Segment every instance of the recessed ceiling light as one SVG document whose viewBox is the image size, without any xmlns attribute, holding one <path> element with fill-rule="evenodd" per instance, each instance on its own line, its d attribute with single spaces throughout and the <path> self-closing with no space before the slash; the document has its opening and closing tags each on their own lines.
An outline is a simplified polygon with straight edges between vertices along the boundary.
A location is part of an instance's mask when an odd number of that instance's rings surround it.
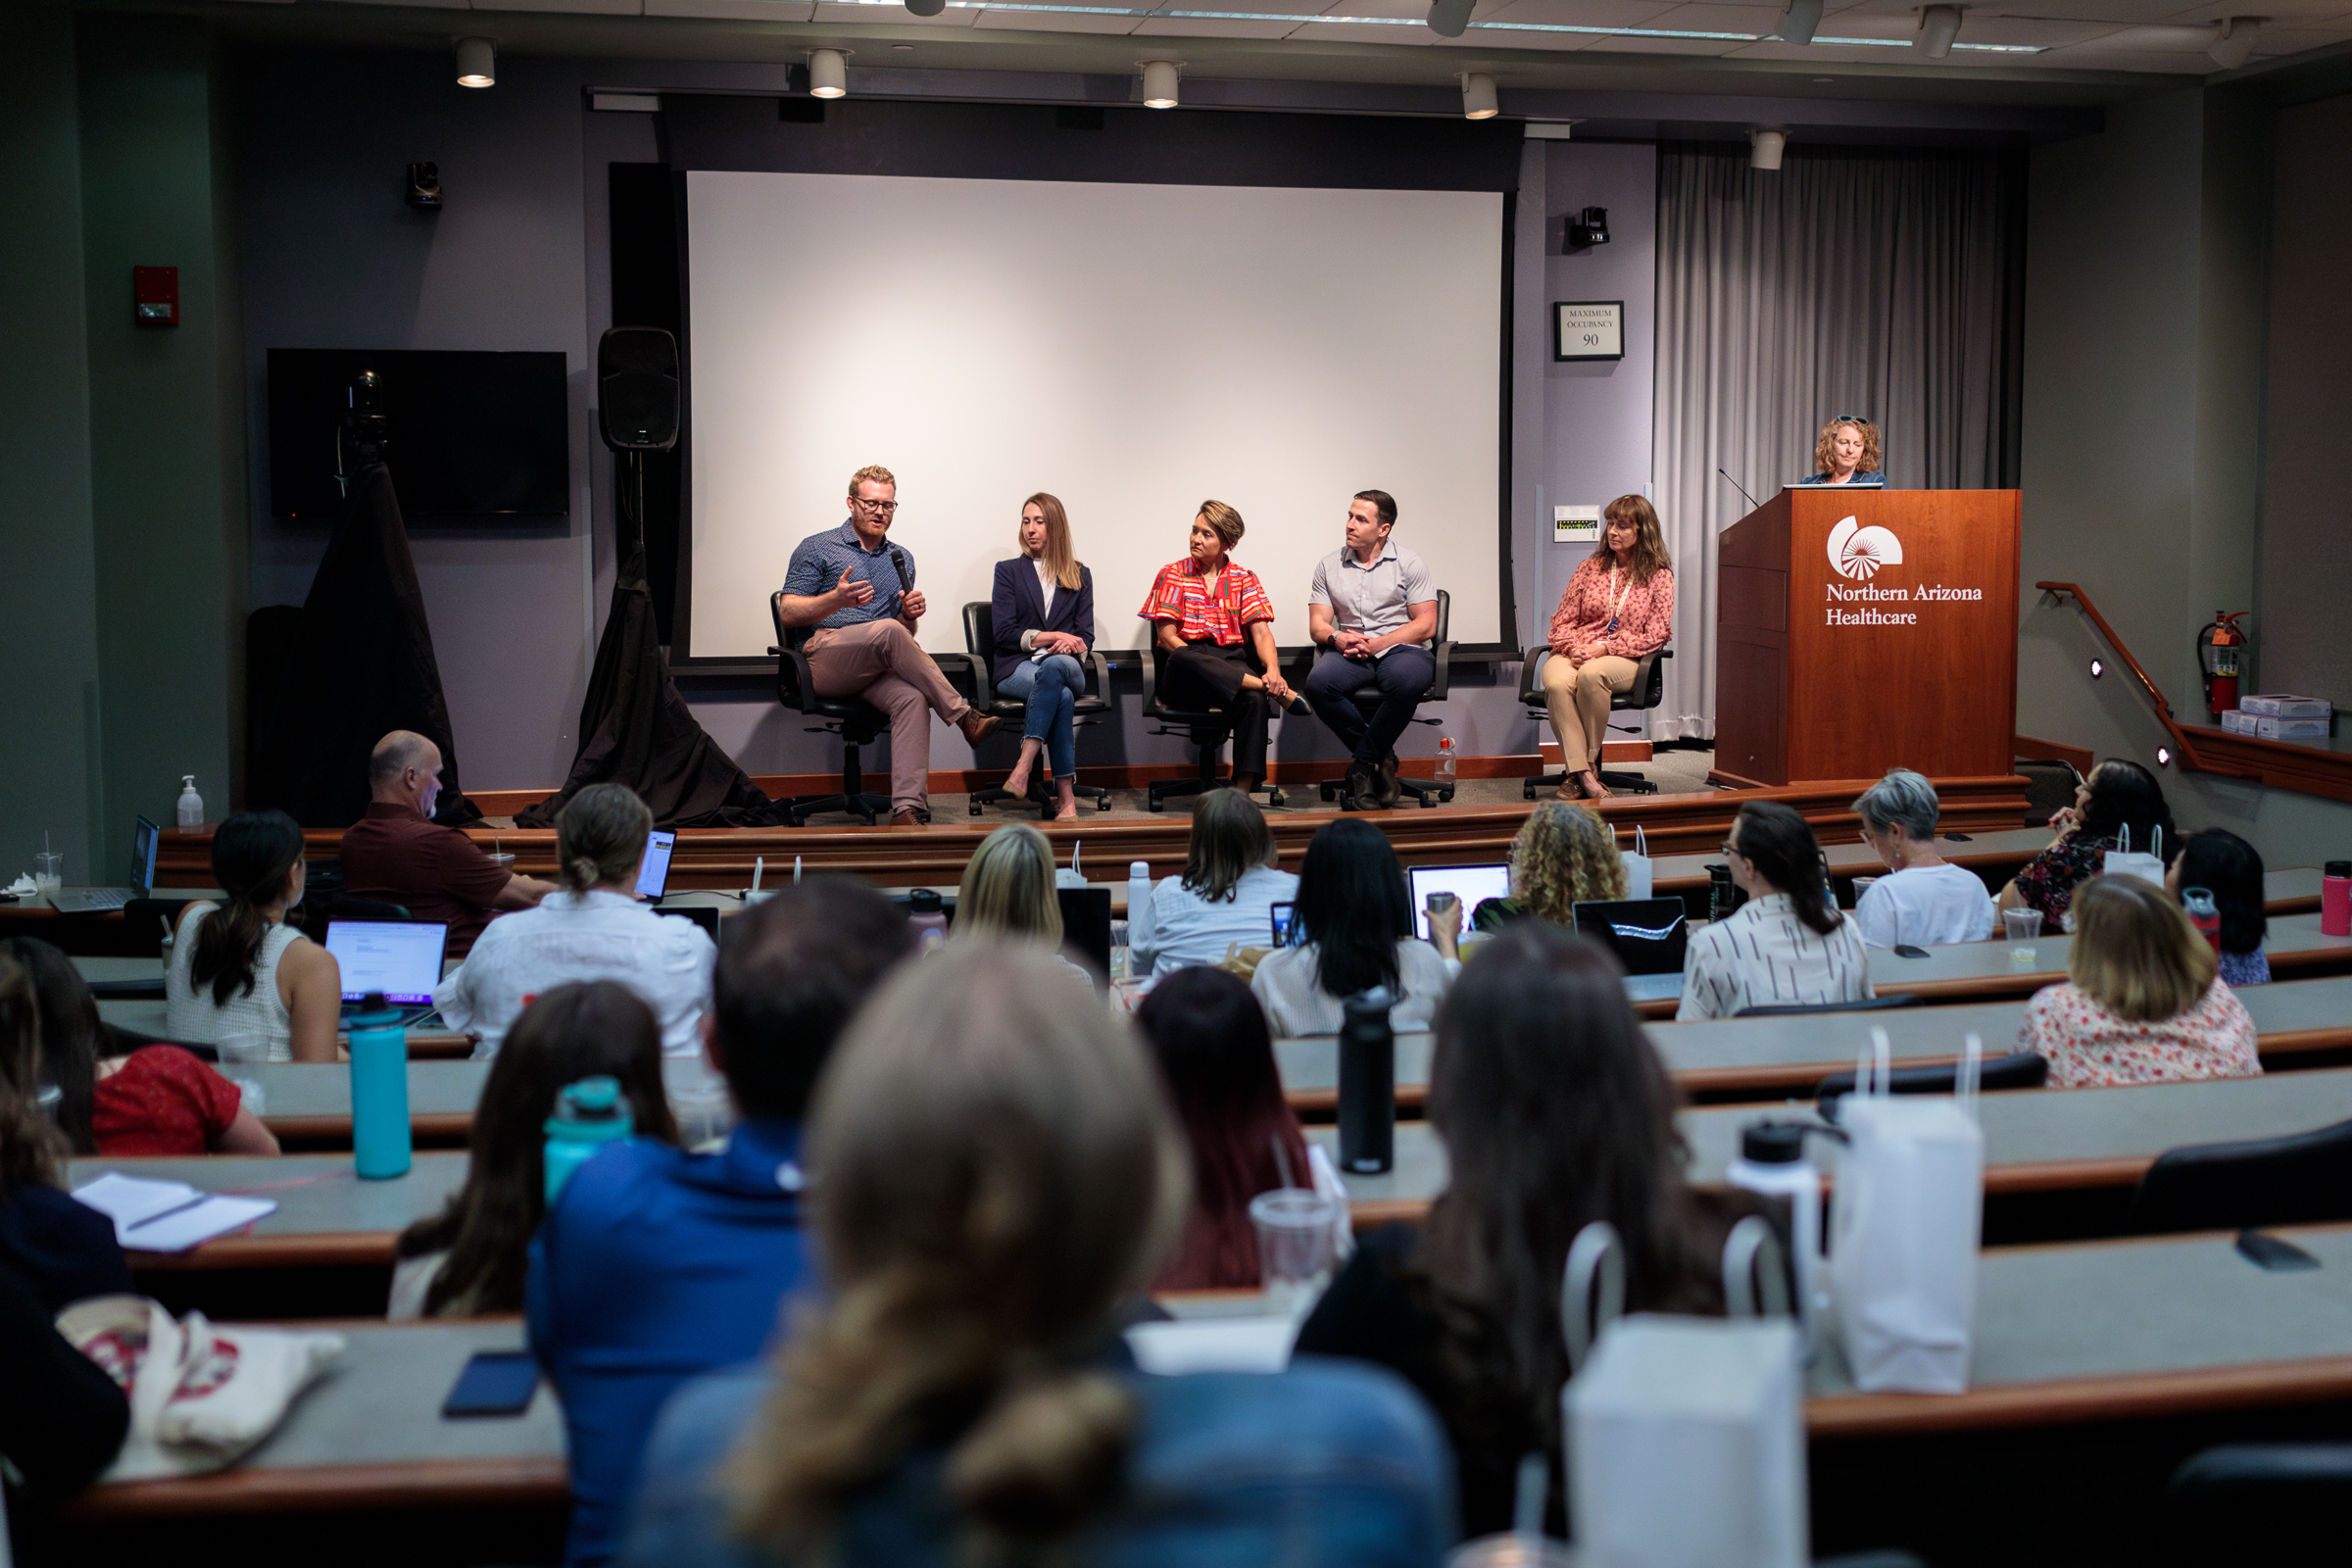
<svg viewBox="0 0 2352 1568">
<path fill-rule="evenodd" d="M 472 36 L 456 39 L 457 84 L 470 88 L 488 88 L 495 83 L 495 43 L 487 37 Z"/>
<path fill-rule="evenodd" d="M 2172 760 L 2171 748 L 2160 745 L 2156 751 L 2156 759 L 2160 766 L 2170 766 Z"/>
<path fill-rule="evenodd" d="M 2090 675 L 2095 679 L 2103 675 L 2105 666 L 2102 660 L 2094 657 L 2089 662 L 2088 667 Z"/>
</svg>

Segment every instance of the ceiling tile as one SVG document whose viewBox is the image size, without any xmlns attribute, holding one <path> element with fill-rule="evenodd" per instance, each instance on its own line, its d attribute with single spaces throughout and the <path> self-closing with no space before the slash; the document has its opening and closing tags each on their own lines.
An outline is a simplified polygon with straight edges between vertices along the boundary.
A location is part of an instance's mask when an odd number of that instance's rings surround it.
<svg viewBox="0 0 2352 1568">
<path fill-rule="evenodd" d="M 644 0 L 644 14 L 648 16 L 694 18 L 711 20 L 743 20 L 805 23 L 810 20 L 814 7 L 810 0 Z"/>
<path fill-rule="evenodd" d="M 1291 36 L 1302 24 L 1285 17 L 1262 22 L 1222 19 L 1145 19 L 1134 30 L 1134 36 L 1187 37 L 1272 40 Z"/>
<path fill-rule="evenodd" d="M 1591 52 L 1700 56 L 1723 56 L 1747 45 L 1739 40 L 1723 40 L 1611 36 L 1595 40 Z"/>
<path fill-rule="evenodd" d="M 1132 32 L 1144 19 L 1135 15 L 1103 15 L 1063 11 L 1034 12 L 1004 10 L 992 6 L 980 11 L 974 26 L 979 29 L 1044 31 L 1070 33 L 1116 34 Z"/>
<path fill-rule="evenodd" d="M 1500 5 L 1482 5 L 1473 16 L 1477 22 L 1578 25 L 1602 28 L 1644 24 L 1647 20 L 1679 7 L 1674 0 L 1505 0 Z"/>
</svg>

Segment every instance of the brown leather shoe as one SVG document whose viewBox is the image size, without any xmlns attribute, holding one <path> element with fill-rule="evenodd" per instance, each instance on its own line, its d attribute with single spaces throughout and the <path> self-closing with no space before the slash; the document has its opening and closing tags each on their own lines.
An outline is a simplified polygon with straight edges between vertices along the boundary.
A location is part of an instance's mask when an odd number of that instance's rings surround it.
<svg viewBox="0 0 2352 1568">
<path fill-rule="evenodd" d="M 893 828 L 923 828 L 929 824 L 919 812 L 912 810 L 905 810 L 895 813 L 892 817 L 889 825 Z"/>
<path fill-rule="evenodd" d="M 976 709 L 968 709 L 966 712 L 957 722 L 957 726 L 967 743 L 976 744 L 992 735 L 1002 726 L 1003 720 L 997 715 L 983 712 Z"/>
<path fill-rule="evenodd" d="M 1344 775 L 1339 794 L 1339 803 L 1344 811 L 1356 811 L 1375 808 L 1377 805 L 1375 776 L 1372 769 L 1359 762 L 1350 760 Z"/>
<path fill-rule="evenodd" d="M 1395 808 L 1399 805 L 1403 792 L 1398 781 L 1399 765 L 1396 756 L 1392 752 L 1380 763 L 1375 774 L 1375 794 L 1378 805 L 1384 808 Z"/>
</svg>

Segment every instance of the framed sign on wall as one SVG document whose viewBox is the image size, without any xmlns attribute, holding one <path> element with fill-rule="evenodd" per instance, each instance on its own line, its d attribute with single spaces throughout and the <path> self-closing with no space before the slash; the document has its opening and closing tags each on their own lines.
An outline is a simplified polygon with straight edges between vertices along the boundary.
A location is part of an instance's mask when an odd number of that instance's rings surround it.
<svg viewBox="0 0 2352 1568">
<path fill-rule="evenodd" d="M 1623 301 L 1598 302 L 1555 302 L 1555 361 L 1611 361 L 1623 359 Z"/>
</svg>

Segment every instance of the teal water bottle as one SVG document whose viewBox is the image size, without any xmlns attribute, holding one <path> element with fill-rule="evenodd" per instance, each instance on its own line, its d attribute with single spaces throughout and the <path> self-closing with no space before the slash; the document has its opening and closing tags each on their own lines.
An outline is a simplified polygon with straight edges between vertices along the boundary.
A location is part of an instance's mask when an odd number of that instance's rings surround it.
<svg viewBox="0 0 2352 1568">
<path fill-rule="evenodd" d="M 403 1176 L 411 1170 L 412 1152 L 406 1040 L 400 1011 L 389 1006 L 382 993 L 369 992 L 364 999 L 362 1009 L 348 1020 L 355 1170 L 362 1179 L 388 1179 Z"/>
<path fill-rule="evenodd" d="M 634 1130 L 631 1107 L 616 1079 L 604 1074 L 577 1080 L 559 1092 L 553 1113 L 545 1122 L 544 1183 L 546 1206 L 553 1208 L 569 1177 L 604 1146 L 628 1138 Z"/>
</svg>

